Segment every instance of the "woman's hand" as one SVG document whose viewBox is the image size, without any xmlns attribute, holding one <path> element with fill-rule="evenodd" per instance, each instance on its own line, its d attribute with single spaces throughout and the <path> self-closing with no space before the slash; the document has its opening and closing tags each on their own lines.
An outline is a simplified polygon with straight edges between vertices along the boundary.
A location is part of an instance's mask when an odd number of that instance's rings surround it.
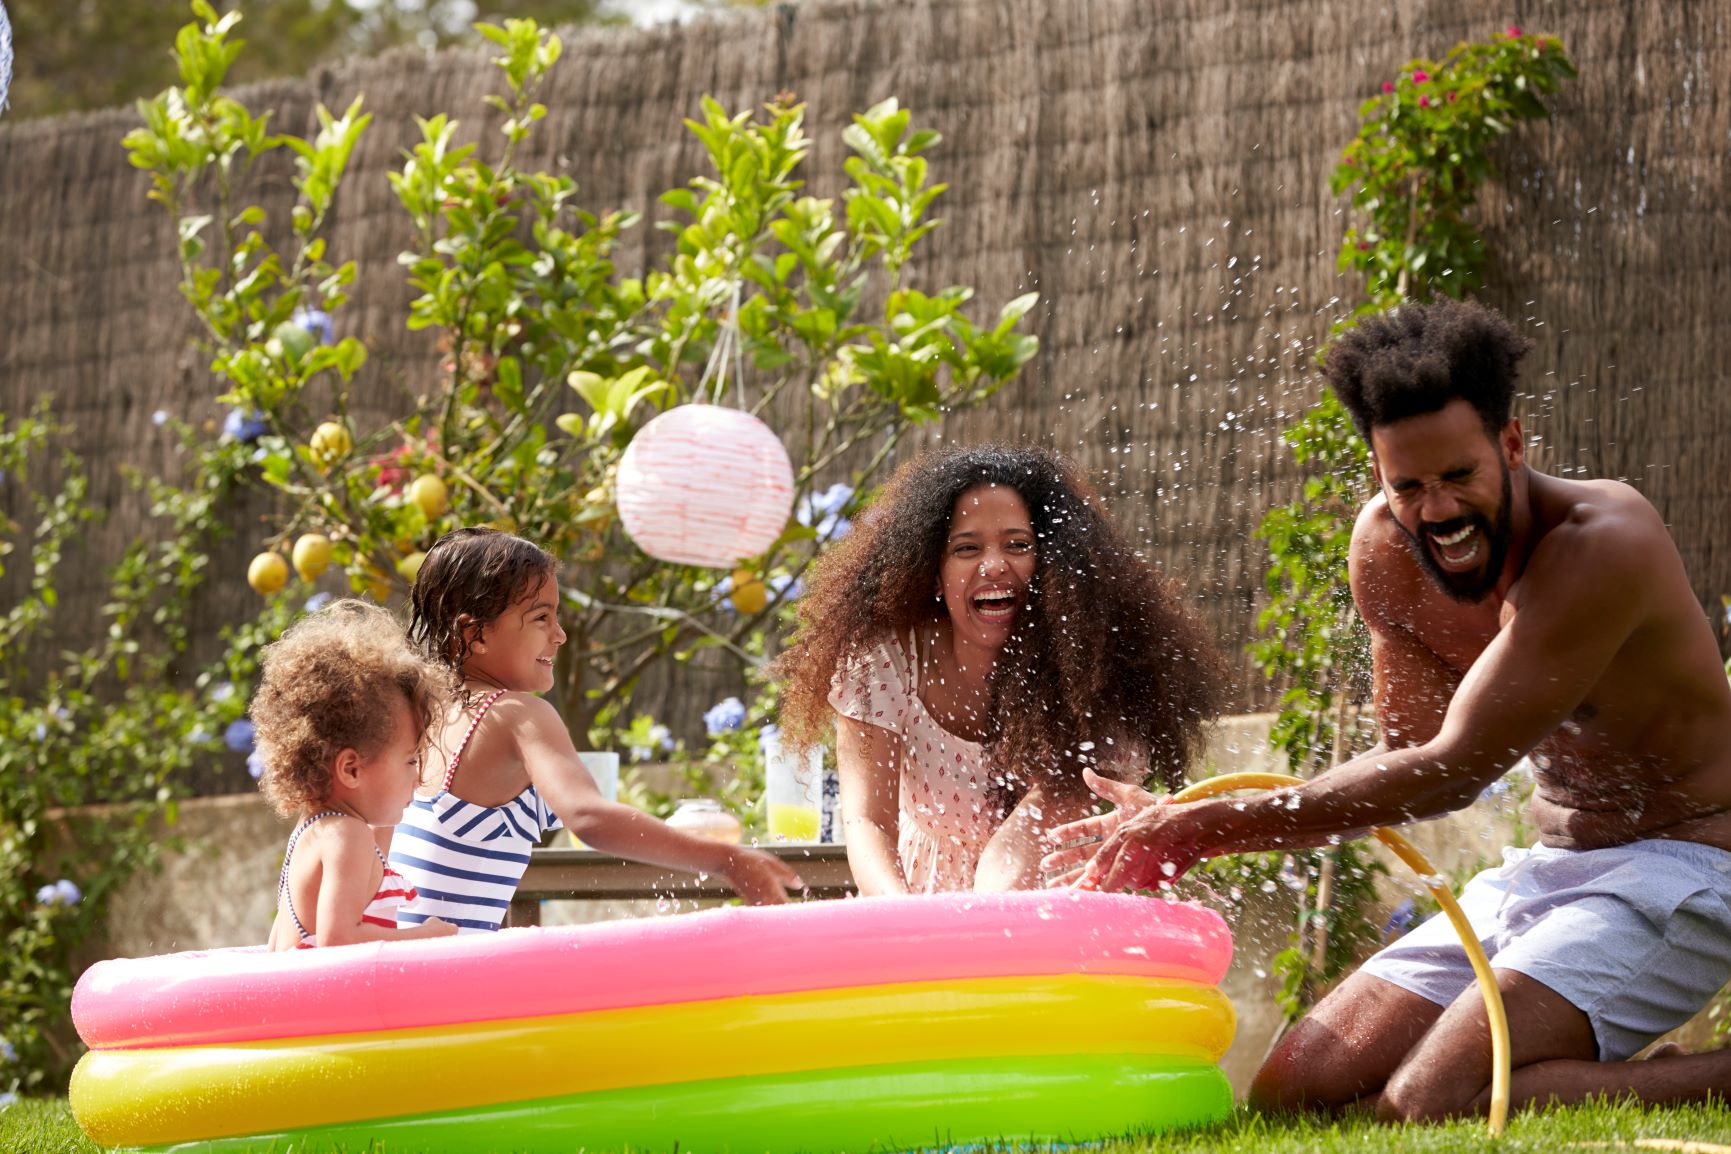
<svg viewBox="0 0 1731 1154">
<path fill-rule="evenodd" d="M 787 900 L 786 890 L 805 890 L 805 883 L 791 866 L 770 854 L 749 847 L 739 847 L 730 854 L 723 871 L 734 889 L 749 905 L 781 904 Z"/>
<path fill-rule="evenodd" d="M 1083 780 L 1096 796 L 1115 805 L 1114 810 L 1061 825 L 1048 832 L 1047 839 L 1060 847 L 1044 857 L 1040 864 L 1048 886 L 1066 886 L 1077 880 L 1101 848 L 1099 843 L 1113 836 L 1124 823 L 1151 807 L 1165 803 L 1168 799 L 1131 784 L 1104 777 L 1090 768 L 1084 768 Z"/>
</svg>

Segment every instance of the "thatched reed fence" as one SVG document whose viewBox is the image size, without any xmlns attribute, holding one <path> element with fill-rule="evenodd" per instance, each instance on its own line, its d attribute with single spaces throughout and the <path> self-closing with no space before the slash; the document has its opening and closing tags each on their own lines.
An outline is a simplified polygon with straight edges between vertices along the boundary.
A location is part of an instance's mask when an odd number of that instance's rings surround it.
<svg viewBox="0 0 1731 1154">
<path fill-rule="evenodd" d="M 790 89 L 810 103 L 811 189 L 839 193 L 848 115 L 892 94 L 946 137 L 932 164 L 951 185 L 918 282 L 974 284 L 993 303 L 1036 288 L 1042 356 L 997 405 L 944 424 L 945 439 L 1042 440 L 1079 457 L 1235 651 L 1252 636 L 1265 555 L 1251 534 L 1264 508 L 1293 494 L 1296 480 L 1277 431 L 1317 393 L 1309 358 L 1343 299 L 1359 291 L 1334 272 L 1342 208 L 1325 183 L 1360 102 L 1407 59 L 1518 23 L 1561 36 L 1582 73 L 1558 98 L 1553 122 L 1522 128 L 1500 157 L 1507 179 L 1486 195 L 1492 301 L 1523 321 L 1536 339 L 1520 410 L 1545 465 L 1580 475 L 1628 478 L 1663 510 L 1704 603 L 1731 589 L 1731 548 L 1718 543 L 1731 500 L 1731 26 L 1714 0 L 1490 2 L 1486 0 L 1067 0 L 1029 5 L 992 0 L 811 0 L 674 28 L 586 32 L 567 41 L 534 160 L 570 171 L 587 207 L 661 211 L 653 196 L 700 170 L 700 147 L 677 127 L 705 92 L 738 110 Z M 197 421 L 222 418 L 176 285 L 169 226 L 117 144 L 133 114 L 121 110 L 0 127 L 0 404 L 13 413 L 50 392 L 95 472 L 95 491 L 115 510 L 63 591 L 73 622 L 96 629 L 101 567 L 141 520 L 120 469 L 172 469 L 169 440 L 150 420 L 158 408 Z M 361 92 L 375 117 L 336 211 L 330 252 L 363 268 L 354 301 L 337 325 L 372 346 L 365 382 L 380 403 L 436 372 L 437 352 L 401 324 L 409 294 L 395 260 L 408 228 L 385 179 L 414 135 L 412 116 L 448 110 L 488 141 L 497 118 L 479 103 L 494 73 L 481 53 L 362 61 L 248 92 L 282 127 L 307 125 L 315 99 L 339 107 Z M 241 576 L 260 509 L 241 509 L 199 611 L 211 631 L 252 608 Z M 257 194 L 280 211 L 289 192 L 283 167 L 258 171 Z M 646 225 L 633 234 L 622 264 L 659 252 L 666 236 Z M 682 714 L 708 705 L 710 686 L 686 681 Z M 1243 705 L 1269 698 L 1243 662 Z"/>
</svg>

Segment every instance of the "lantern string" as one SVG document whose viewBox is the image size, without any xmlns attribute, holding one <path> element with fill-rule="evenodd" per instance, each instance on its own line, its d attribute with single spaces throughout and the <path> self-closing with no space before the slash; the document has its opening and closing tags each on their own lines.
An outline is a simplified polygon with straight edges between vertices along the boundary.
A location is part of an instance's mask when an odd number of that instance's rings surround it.
<svg viewBox="0 0 1731 1154">
<path fill-rule="evenodd" d="M 745 410 L 746 406 L 744 391 L 744 358 L 740 335 L 739 315 L 741 302 L 741 281 L 737 277 L 733 283 L 732 308 L 730 315 L 728 329 L 732 339 L 735 367 L 736 403 L 741 410 Z"/>
<path fill-rule="evenodd" d="M 744 389 L 744 361 L 739 330 L 741 279 L 735 278 L 732 282 L 731 310 L 723 324 L 720 335 L 699 382 L 697 391 L 701 396 L 709 387 L 710 380 L 714 378 L 713 403 L 723 403 L 730 365 L 733 369 L 737 407 L 743 411 L 746 407 Z"/>
</svg>

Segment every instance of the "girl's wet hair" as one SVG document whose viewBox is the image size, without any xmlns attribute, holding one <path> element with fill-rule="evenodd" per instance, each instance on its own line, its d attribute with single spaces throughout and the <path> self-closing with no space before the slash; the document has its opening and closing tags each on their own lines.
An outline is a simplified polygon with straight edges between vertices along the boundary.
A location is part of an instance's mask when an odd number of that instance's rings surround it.
<svg viewBox="0 0 1731 1154">
<path fill-rule="evenodd" d="M 783 732 L 800 744 L 820 742 L 835 717 L 827 699 L 834 677 L 848 676 L 850 659 L 946 614 L 934 595 L 956 499 L 981 484 L 1014 488 L 1027 506 L 1036 540 L 1036 566 L 1028 601 L 994 667 L 986 749 L 994 770 L 1004 775 L 995 792 L 1006 812 L 1037 780 L 1072 777 L 1084 762 L 1106 767 L 1131 750 L 1146 751 L 1150 767 L 1169 785 L 1178 782 L 1199 749 L 1203 726 L 1218 713 L 1222 700 L 1223 666 L 1199 623 L 1156 569 L 1135 550 L 1108 519 L 1097 495 L 1068 460 L 1047 450 L 989 445 L 929 452 L 901 466 L 852 533 L 813 564 L 794 642 L 778 661 Z"/>
<path fill-rule="evenodd" d="M 464 527 L 445 534 L 429 549 L 412 587 L 409 638 L 430 658 L 460 672 L 479 632 L 505 612 L 509 606 L 558 571 L 556 559 L 544 549 L 522 538 L 488 527 Z"/>
<path fill-rule="evenodd" d="M 381 607 L 346 598 L 298 621 L 262 652 L 260 682 L 248 710 L 256 729 L 257 751 L 265 766 L 259 788 L 281 816 L 289 817 L 323 804 L 331 794 L 333 761 L 345 749 L 354 749 L 365 758 L 378 752 L 394 738 L 397 712 L 388 704 L 394 696 L 406 702 L 417 734 L 424 735 L 455 685 L 449 670 L 416 652 L 396 618 Z"/>
</svg>

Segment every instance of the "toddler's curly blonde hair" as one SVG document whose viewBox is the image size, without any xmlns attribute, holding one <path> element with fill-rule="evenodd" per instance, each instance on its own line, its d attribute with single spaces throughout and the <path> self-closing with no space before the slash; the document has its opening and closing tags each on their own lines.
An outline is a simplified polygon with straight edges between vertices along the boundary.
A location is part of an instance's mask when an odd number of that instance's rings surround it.
<svg viewBox="0 0 1731 1154">
<path fill-rule="evenodd" d="M 399 623 L 383 608 L 346 598 L 297 622 L 263 651 L 260 683 L 249 708 L 264 769 L 259 787 L 278 813 L 288 818 L 326 802 L 332 787 L 332 766 L 339 752 L 349 747 L 368 757 L 392 740 L 396 711 L 388 706 L 392 695 L 399 695 L 408 703 L 414 724 L 423 735 L 456 688 L 451 671 L 417 654 Z"/>
</svg>

